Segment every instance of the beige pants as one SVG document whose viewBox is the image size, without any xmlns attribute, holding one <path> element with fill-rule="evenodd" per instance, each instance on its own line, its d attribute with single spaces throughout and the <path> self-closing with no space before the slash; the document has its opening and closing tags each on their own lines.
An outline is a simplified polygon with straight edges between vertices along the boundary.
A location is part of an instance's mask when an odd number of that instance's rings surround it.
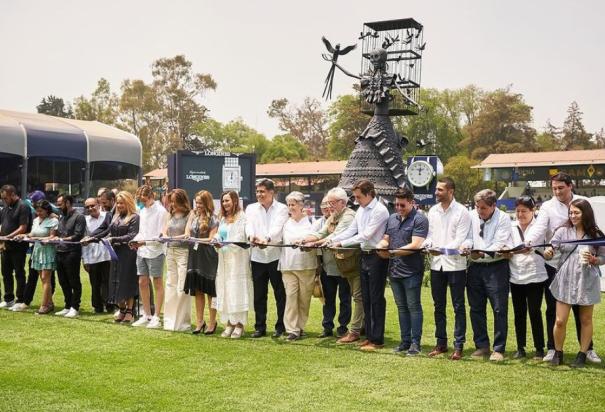
<svg viewBox="0 0 605 412">
<path fill-rule="evenodd" d="M 360 276 L 359 275 L 355 276 L 346 278 L 349 284 L 352 298 L 354 305 L 351 322 L 350 323 L 350 331 L 359 333 L 363 327 L 364 323 L 364 312 L 361 288 Z"/>
<path fill-rule="evenodd" d="M 310 304 L 314 285 L 314 281 L 315 269 L 310 270 L 290 271 L 282 271 L 282 279 L 284 284 L 286 295 L 286 302 L 284 316 L 284 324 L 287 334 L 293 333 L 299 335 L 306 325 L 309 315 Z"/>
<path fill-rule="evenodd" d="M 164 315 L 164 329 L 172 331 L 185 331 L 191 329 L 191 299 L 190 295 L 184 292 L 184 286 L 187 269 L 188 257 L 188 248 L 177 248 L 169 247 L 166 256 L 167 272 L 165 290 Z"/>
</svg>

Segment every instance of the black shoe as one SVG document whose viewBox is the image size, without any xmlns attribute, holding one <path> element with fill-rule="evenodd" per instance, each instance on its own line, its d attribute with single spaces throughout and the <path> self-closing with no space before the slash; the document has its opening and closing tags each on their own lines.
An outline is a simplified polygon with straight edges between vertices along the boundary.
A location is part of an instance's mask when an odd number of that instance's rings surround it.
<svg viewBox="0 0 605 412">
<path fill-rule="evenodd" d="M 535 353 L 534 359 L 537 360 L 541 360 L 545 357 L 545 353 L 543 349 L 537 349 Z"/>
<path fill-rule="evenodd" d="M 292 333 L 288 334 L 288 335 L 286 339 L 289 341 L 294 341 L 299 339 L 299 335 Z"/>
<path fill-rule="evenodd" d="M 338 329 L 337 327 L 336 335 L 339 339 L 340 338 L 344 336 L 348 333 L 348 328 L 346 327 L 339 327 Z"/>
<path fill-rule="evenodd" d="M 277 330 L 273 333 L 272 337 L 274 338 L 278 338 L 282 336 L 285 332 L 286 331 L 281 330 Z"/>
<path fill-rule="evenodd" d="M 394 353 L 398 353 L 407 352 L 410 348 L 411 344 L 407 344 L 401 343 L 401 344 L 394 348 L 393 351 Z"/>
<path fill-rule="evenodd" d="M 102 307 L 100 308 L 95 308 L 94 311 L 95 314 L 100 314 L 104 313 L 104 309 Z"/>
<path fill-rule="evenodd" d="M 551 366 L 558 366 L 562 364 L 563 364 L 563 352 L 561 351 L 555 351 L 555 353 L 551 361 L 550 362 Z"/>
<path fill-rule="evenodd" d="M 250 336 L 253 338 L 258 338 L 266 336 L 266 331 L 257 330 Z"/>
<path fill-rule="evenodd" d="M 333 334 L 332 330 L 330 330 L 324 329 L 322 333 L 317 337 L 319 338 L 323 338 L 332 337 L 333 335 Z"/>
<path fill-rule="evenodd" d="M 581 368 L 585 367 L 586 361 L 587 356 L 585 352 L 578 352 L 578 353 L 575 360 L 574 361 L 570 366 L 573 368 Z"/>
<path fill-rule="evenodd" d="M 515 354 L 513 355 L 513 359 L 519 359 L 526 358 L 526 353 L 524 349 L 523 348 L 519 348 Z"/>
</svg>

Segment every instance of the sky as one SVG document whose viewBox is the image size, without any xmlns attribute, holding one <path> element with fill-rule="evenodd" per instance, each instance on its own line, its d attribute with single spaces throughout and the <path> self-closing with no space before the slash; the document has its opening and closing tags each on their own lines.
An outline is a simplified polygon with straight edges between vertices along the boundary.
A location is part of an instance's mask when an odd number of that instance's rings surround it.
<svg viewBox="0 0 605 412">
<path fill-rule="evenodd" d="M 413 17 L 424 26 L 424 38 L 427 44 L 423 57 L 422 87 L 458 88 L 473 84 L 488 90 L 512 86 L 513 91 L 524 95 L 526 103 L 533 107 L 534 127 L 541 130 L 548 120 L 561 126 L 571 102 L 576 100 L 584 114 L 583 121 L 589 133 L 605 127 L 605 80 L 604 25 L 605 1 L 518 0 L 398 1 L 292 1 L 120 0 L 89 1 L 1 0 L 0 5 L 0 109 L 33 112 L 43 97 L 52 94 L 69 101 L 80 95 L 90 95 L 100 77 L 108 79 L 116 92 L 124 79 L 151 80 L 151 63 L 158 58 L 184 54 L 193 64 L 194 71 L 211 74 L 218 84 L 216 91 L 211 91 L 202 99 L 213 117 L 223 122 L 238 118 L 270 137 L 279 133 L 277 122 L 266 115 L 271 100 L 284 97 L 294 104 L 301 103 L 307 96 L 320 99 L 329 64 L 320 57 L 326 51 L 320 39 L 323 34 L 333 43 L 355 44 L 364 22 Z M 338 72 L 334 82 L 333 96 L 350 92 L 354 81 Z M 356 50 L 338 60 L 353 73 L 360 70 L 360 52 Z"/>
</svg>

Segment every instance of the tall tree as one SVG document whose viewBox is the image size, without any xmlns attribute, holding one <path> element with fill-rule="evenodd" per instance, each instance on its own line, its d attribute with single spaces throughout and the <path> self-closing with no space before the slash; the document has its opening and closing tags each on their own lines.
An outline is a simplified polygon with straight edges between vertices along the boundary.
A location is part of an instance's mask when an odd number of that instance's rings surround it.
<svg viewBox="0 0 605 412">
<path fill-rule="evenodd" d="M 119 100 L 116 94 L 111 91 L 110 83 L 106 79 L 102 78 L 97 82 L 97 86 L 89 99 L 82 95 L 74 100 L 74 111 L 76 119 L 85 120 L 95 120 L 105 124 L 114 125 L 118 116 Z"/>
<path fill-rule="evenodd" d="M 283 135 L 275 136 L 272 140 L 269 146 L 262 157 L 262 163 L 269 163 L 293 161 L 302 161 L 307 159 L 308 155 L 307 148 L 295 136 L 287 135 Z"/>
<path fill-rule="evenodd" d="M 474 194 L 481 189 L 489 186 L 488 182 L 483 182 L 482 177 L 482 171 L 477 169 L 470 168 L 479 162 L 477 160 L 473 160 L 464 155 L 458 155 L 450 158 L 444 167 L 444 175 L 445 175 L 453 179 L 456 183 L 456 199 L 461 202 L 465 202 L 472 201 Z"/>
<path fill-rule="evenodd" d="M 522 95 L 511 92 L 509 88 L 488 92 L 481 100 L 481 110 L 470 124 L 466 125 L 465 130 L 466 137 L 461 143 L 461 147 L 466 147 L 472 159 L 483 160 L 489 153 L 505 153 L 534 151 L 536 147 L 535 137 L 536 131 L 531 127 L 532 115 L 532 107 L 525 103 Z"/>
<path fill-rule="evenodd" d="M 536 136 L 536 145 L 538 151 L 555 151 L 560 150 L 561 144 L 561 134 L 560 129 L 555 126 L 548 120 L 543 132 Z"/>
<path fill-rule="evenodd" d="M 580 110 L 577 102 L 573 101 L 570 105 L 567 111 L 568 115 L 564 122 L 561 132 L 561 146 L 562 150 L 590 149 L 594 146 L 591 140 L 591 134 L 586 132 L 585 128 L 582 122 L 582 117 L 583 113 Z"/>
<path fill-rule="evenodd" d="M 605 147 L 605 129 L 601 128 L 599 131 L 594 134 L 594 139 L 596 148 L 600 149 L 604 149 Z"/>
<path fill-rule="evenodd" d="M 42 99 L 40 103 L 36 108 L 38 113 L 46 114 L 48 115 L 66 118 L 73 118 L 73 111 L 70 105 L 65 103 L 63 99 L 52 95 L 48 95 Z"/>
<path fill-rule="evenodd" d="M 216 149 L 240 153 L 256 153 L 259 162 L 263 155 L 270 145 L 270 141 L 265 136 L 249 126 L 240 118 L 223 124 L 211 118 L 207 118 L 202 122 L 197 124 L 194 131 L 203 146 L 209 149 Z"/>
<path fill-rule="evenodd" d="M 329 158 L 339 160 L 346 160 L 354 149 L 357 136 L 362 132 L 368 123 L 370 118 L 360 111 L 360 101 L 358 95 L 341 95 L 331 105 L 328 110 L 329 127 L 328 125 L 329 139 L 327 150 Z"/>
<path fill-rule="evenodd" d="M 172 58 L 161 58 L 152 63 L 153 86 L 159 104 L 162 109 L 162 119 L 167 130 L 167 134 L 178 146 L 173 149 L 184 148 L 195 150 L 199 148 L 199 141 L 193 132 L 196 124 L 204 120 L 207 108 L 199 102 L 208 90 L 215 90 L 217 85 L 210 74 L 194 73 L 192 67 L 192 63 L 186 59 L 184 55 L 178 55 Z"/>
<path fill-rule="evenodd" d="M 284 98 L 272 101 L 267 112 L 271 118 L 276 118 L 279 122 L 279 128 L 299 140 L 300 142 L 308 147 L 310 156 L 315 159 L 325 159 L 327 152 L 327 144 L 329 136 L 327 128 L 328 119 L 326 114 L 318 100 L 307 97 L 300 106 L 296 106 L 289 104 L 288 100 Z"/>
</svg>

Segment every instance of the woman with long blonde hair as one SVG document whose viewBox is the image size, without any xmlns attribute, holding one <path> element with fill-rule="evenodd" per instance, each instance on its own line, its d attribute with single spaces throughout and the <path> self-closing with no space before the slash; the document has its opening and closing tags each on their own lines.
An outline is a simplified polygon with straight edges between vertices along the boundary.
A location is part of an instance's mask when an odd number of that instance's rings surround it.
<svg viewBox="0 0 605 412">
<path fill-rule="evenodd" d="M 216 309 L 212 309 L 212 300 L 216 295 L 215 283 L 218 261 L 218 255 L 214 247 L 201 243 L 189 244 L 189 256 L 184 291 L 195 297 L 196 319 L 196 327 L 192 334 L 204 333 L 209 335 L 214 333 L 216 329 Z M 186 235 L 205 241 L 209 241 L 214 238 L 218 228 L 218 220 L 214 213 L 214 202 L 211 192 L 201 190 L 195 196 L 195 208 L 188 221 L 186 231 Z M 209 312 L 209 320 L 208 331 L 204 316 L 204 312 L 206 301 L 208 302 Z"/>
<path fill-rule="evenodd" d="M 119 311 L 114 318 L 117 323 L 130 324 L 133 320 L 133 307 L 135 298 L 138 294 L 138 282 L 136 262 L 136 250 L 130 249 L 129 244 L 139 231 L 139 219 L 134 198 L 130 192 L 122 191 L 116 195 L 115 213 L 108 228 L 101 227 L 84 241 L 99 240 L 104 240 L 110 243 L 117 256 L 117 260 L 112 260 L 110 268 L 108 302 L 119 306 Z"/>
</svg>

